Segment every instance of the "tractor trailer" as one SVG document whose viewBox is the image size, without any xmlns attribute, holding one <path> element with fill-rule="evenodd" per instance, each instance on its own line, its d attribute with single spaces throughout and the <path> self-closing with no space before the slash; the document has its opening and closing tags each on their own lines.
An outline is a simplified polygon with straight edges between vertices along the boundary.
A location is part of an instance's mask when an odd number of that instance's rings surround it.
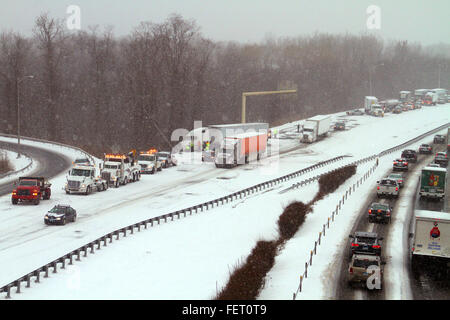
<svg viewBox="0 0 450 320">
<path fill-rule="evenodd" d="M 310 143 L 314 142 L 320 138 L 327 135 L 330 129 L 331 121 L 331 116 L 327 115 L 318 115 L 313 117 L 306 120 L 303 127 L 303 134 L 300 142 Z"/>
<path fill-rule="evenodd" d="M 448 272 L 450 265 L 450 213 L 436 211 L 422 210 L 415 210 L 413 234 L 411 234 L 412 240 L 411 257 L 413 270 L 420 270 L 422 266 L 436 274 L 441 271 Z"/>
<path fill-rule="evenodd" d="M 424 167 L 421 172 L 420 183 L 420 188 L 419 195 L 421 199 L 437 199 L 441 200 L 444 199 L 446 188 L 446 177 L 447 171 L 445 168 L 435 167 Z"/>
<path fill-rule="evenodd" d="M 261 159 L 261 158 L 266 156 L 267 146 L 267 132 L 262 131 L 258 132 L 255 131 L 233 135 L 228 135 L 223 139 L 219 149 L 215 156 L 215 166 L 218 168 L 230 168 L 242 164 L 246 164 L 252 161 Z"/>
</svg>

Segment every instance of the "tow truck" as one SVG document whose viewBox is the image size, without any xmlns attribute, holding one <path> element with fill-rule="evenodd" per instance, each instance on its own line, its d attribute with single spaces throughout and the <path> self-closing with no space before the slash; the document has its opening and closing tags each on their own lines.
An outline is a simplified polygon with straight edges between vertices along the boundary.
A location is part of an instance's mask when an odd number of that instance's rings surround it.
<svg viewBox="0 0 450 320">
<path fill-rule="evenodd" d="M 121 185 L 125 185 L 130 182 L 134 182 L 140 180 L 140 167 L 138 161 L 135 157 L 136 151 L 134 150 L 126 154 L 105 154 L 104 159 L 103 165 L 100 165 L 102 179 L 106 180 L 109 186 L 113 186 L 117 188 Z"/>
<path fill-rule="evenodd" d="M 138 159 L 140 167 L 140 173 L 143 174 L 155 174 L 157 170 L 158 171 L 162 171 L 162 165 L 157 153 L 157 149 L 150 149 L 147 151 L 141 151 L 138 157 Z"/>
</svg>

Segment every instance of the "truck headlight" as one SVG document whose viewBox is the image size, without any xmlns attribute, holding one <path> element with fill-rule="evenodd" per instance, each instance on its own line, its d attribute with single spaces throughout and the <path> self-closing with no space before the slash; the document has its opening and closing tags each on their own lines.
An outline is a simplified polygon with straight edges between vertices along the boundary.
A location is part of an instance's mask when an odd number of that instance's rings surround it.
<svg viewBox="0 0 450 320">
<path fill-rule="evenodd" d="M 56 218 L 56 220 L 61 220 L 61 218 Z"/>
<path fill-rule="evenodd" d="M 82 183 L 81 188 L 85 188 L 86 186 L 87 185 L 83 184 Z"/>
</svg>

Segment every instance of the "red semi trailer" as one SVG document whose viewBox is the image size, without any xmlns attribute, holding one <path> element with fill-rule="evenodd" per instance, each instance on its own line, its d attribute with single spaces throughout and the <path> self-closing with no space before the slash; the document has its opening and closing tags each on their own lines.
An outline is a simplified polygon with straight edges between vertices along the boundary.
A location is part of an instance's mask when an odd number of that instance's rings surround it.
<svg viewBox="0 0 450 320">
<path fill-rule="evenodd" d="M 216 167 L 221 168 L 230 168 L 242 164 L 246 164 L 255 160 L 259 160 L 266 155 L 267 145 L 267 130 L 263 130 L 259 132 L 251 132 L 228 136 L 224 138 L 220 147 L 219 151 L 216 155 L 215 162 Z"/>
</svg>

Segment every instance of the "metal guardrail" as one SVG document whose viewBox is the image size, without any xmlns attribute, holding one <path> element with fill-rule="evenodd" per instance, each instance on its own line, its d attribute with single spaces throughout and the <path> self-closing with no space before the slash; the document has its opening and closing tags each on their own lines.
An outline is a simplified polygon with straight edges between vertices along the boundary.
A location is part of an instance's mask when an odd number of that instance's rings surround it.
<svg viewBox="0 0 450 320">
<path fill-rule="evenodd" d="M 94 158 L 92 155 L 80 148 L 61 143 L 57 142 L 55 142 L 43 139 L 21 136 L 22 141 L 23 140 L 29 140 L 37 142 L 45 143 L 53 145 L 56 145 L 71 149 L 76 150 L 82 153 L 87 157 L 88 157 L 91 162 L 95 164 Z M 17 136 L 16 135 L 0 133 L 0 137 L 1 136 L 12 138 L 16 138 Z"/>
<path fill-rule="evenodd" d="M 6 177 L 20 173 L 30 168 L 33 164 L 33 159 L 27 155 L 28 154 L 22 152 L 22 155 L 26 156 L 29 160 L 30 158 L 30 163 L 26 166 L 18 170 L 7 172 L 3 174 L 0 174 L 0 179 L 6 178 Z"/>
<path fill-rule="evenodd" d="M 67 259 L 69 265 L 73 264 L 74 256 L 76 261 L 81 261 L 81 252 L 86 258 L 89 250 L 93 254 L 96 246 L 99 251 L 102 244 L 107 247 L 107 243 L 112 243 L 114 237 L 119 241 L 121 233 L 125 238 L 128 234 L 133 234 L 135 230 L 141 231 L 141 228 L 147 229 L 149 224 L 152 228 L 155 224 L 167 223 L 168 219 L 172 222 L 175 218 L 179 219 L 188 215 L 196 214 L 219 206 L 242 198 L 278 184 L 295 178 L 305 173 L 342 159 L 346 156 L 339 156 L 313 165 L 278 178 L 267 181 L 228 195 L 223 197 L 166 214 L 141 221 L 108 233 L 52 261 L 3 286 L 0 289 L 0 293 L 6 293 L 6 298 L 11 298 L 11 288 L 16 287 L 16 293 L 20 293 L 21 289 L 21 283 L 26 281 L 26 288 L 30 287 L 31 283 L 31 278 L 36 277 L 35 282 L 39 284 L 41 273 L 45 273 L 44 278 L 48 277 L 49 273 L 49 269 L 53 269 L 53 273 L 57 273 L 58 264 L 61 264 L 61 269 L 65 268 Z M 380 156 L 396 151 L 405 146 L 415 142 L 433 133 L 448 127 L 450 123 L 446 124 L 399 145 L 386 150 L 376 155 L 369 156 L 353 163 L 356 164 L 372 160 Z M 78 148 L 74 148 L 63 144 L 58 144 L 67 147 L 84 151 Z M 314 181 L 310 178 L 305 180 L 310 182 Z M 32 139 L 32 140 L 43 142 L 38 139 Z M 51 143 L 47 141 L 43 140 L 44 142 Z"/>
</svg>

